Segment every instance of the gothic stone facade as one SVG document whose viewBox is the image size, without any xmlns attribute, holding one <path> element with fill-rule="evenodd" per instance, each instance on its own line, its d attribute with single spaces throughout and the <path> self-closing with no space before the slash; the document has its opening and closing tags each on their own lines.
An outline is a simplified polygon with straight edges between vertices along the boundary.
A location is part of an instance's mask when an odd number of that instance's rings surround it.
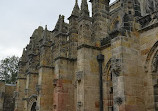
<svg viewBox="0 0 158 111">
<path fill-rule="evenodd" d="M 90 0 L 92 7 L 92 17 L 89 16 L 87 0 L 82 0 L 80 8 L 77 0 L 76 2 L 71 15 L 68 19 L 69 23 L 64 23 L 64 16 L 60 15 L 55 27 L 52 31 L 47 30 L 47 26 L 44 30 L 41 26 L 35 30 L 33 34 L 30 38 L 30 42 L 24 49 L 19 65 L 19 73 L 17 82 L 15 111 L 158 111 L 158 9 L 158 0 L 118 0 L 109 6 L 109 0 Z"/>
</svg>

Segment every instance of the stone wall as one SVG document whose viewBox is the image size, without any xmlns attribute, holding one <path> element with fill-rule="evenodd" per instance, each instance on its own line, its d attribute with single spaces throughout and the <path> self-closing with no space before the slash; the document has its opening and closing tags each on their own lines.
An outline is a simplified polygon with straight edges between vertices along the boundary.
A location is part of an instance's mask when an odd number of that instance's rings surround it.
<svg viewBox="0 0 158 111">
<path fill-rule="evenodd" d="M 157 20 L 158 16 L 157 12 L 145 13 L 139 8 L 143 9 L 145 2 L 138 2 L 138 0 L 130 1 L 132 0 L 119 0 L 109 7 L 108 0 L 91 0 L 93 12 L 91 18 L 89 15 L 88 5 L 87 0 L 82 0 L 81 7 L 80 9 L 76 0 L 75 6 L 69 19 L 70 23 L 68 24 L 64 22 L 64 16 L 60 14 L 56 25 L 53 31 L 48 31 L 46 26 L 44 30 L 42 27 L 36 29 L 30 39 L 30 42 L 24 50 L 19 65 L 20 69 L 17 82 L 16 93 L 17 91 L 15 110 L 18 111 L 31 111 L 29 110 L 45 111 L 100 111 L 100 92 L 103 91 L 103 111 L 152 111 L 158 108 L 158 101 L 156 97 L 158 96 L 158 82 L 157 84 L 158 77 L 157 73 L 158 69 L 157 63 L 158 63 L 158 35 Z M 104 55 L 104 59 L 102 67 L 103 88 L 100 88 L 99 64 L 96 57 L 100 54 Z M 142 12 L 140 16 L 140 11 Z"/>
<path fill-rule="evenodd" d="M 5 83 L 4 82 L 0 82 L 0 111 L 3 111 L 4 100 L 5 88 Z"/>
<path fill-rule="evenodd" d="M 15 102 L 14 94 L 15 88 L 17 86 L 13 85 L 7 84 L 5 86 L 4 99 L 3 107 L 3 111 L 13 111 L 14 110 Z"/>
<path fill-rule="evenodd" d="M 91 48 L 83 47 L 79 49 L 78 48 L 77 65 L 77 84 L 77 109 L 80 111 L 86 110 L 87 111 L 99 111 L 99 68 L 97 60 L 97 56 L 99 53 L 99 51 L 95 49 Z"/>
</svg>

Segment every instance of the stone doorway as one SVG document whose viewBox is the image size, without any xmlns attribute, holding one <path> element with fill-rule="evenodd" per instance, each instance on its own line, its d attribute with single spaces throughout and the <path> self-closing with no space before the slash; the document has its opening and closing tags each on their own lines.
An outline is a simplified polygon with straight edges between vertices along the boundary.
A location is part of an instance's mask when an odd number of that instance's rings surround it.
<svg viewBox="0 0 158 111">
<path fill-rule="evenodd" d="M 37 95 L 32 95 L 29 99 L 28 103 L 28 107 L 27 111 L 36 111 L 37 107 Z"/>
<path fill-rule="evenodd" d="M 31 108 L 31 111 L 36 111 L 36 102 L 34 102 Z"/>
</svg>

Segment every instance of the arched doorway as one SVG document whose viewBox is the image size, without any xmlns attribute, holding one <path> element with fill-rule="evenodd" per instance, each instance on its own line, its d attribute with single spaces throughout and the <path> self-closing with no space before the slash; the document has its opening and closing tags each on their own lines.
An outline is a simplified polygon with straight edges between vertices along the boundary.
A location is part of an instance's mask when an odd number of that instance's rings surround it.
<svg viewBox="0 0 158 111">
<path fill-rule="evenodd" d="M 34 102 L 31 108 L 31 111 L 36 111 L 36 102 Z"/>
<path fill-rule="evenodd" d="M 33 95 L 29 98 L 28 105 L 28 110 L 26 111 L 36 111 L 37 105 L 37 95 Z"/>
</svg>

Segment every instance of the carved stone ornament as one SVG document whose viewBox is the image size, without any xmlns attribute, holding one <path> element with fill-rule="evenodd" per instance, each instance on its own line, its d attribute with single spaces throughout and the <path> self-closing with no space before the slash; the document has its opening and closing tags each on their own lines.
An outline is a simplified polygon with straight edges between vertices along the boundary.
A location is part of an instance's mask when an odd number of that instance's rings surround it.
<svg viewBox="0 0 158 111">
<path fill-rule="evenodd" d="M 74 87 L 77 88 L 77 82 L 76 80 L 73 84 Z"/>
<path fill-rule="evenodd" d="M 24 91 L 26 96 L 27 95 L 29 91 L 29 89 L 25 89 Z"/>
<path fill-rule="evenodd" d="M 77 72 L 76 73 L 76 79 L 77 81 L 81 81 L 83 75 L 83 71 L 79 71 Z"/>
<path fill-rule="evenodd" d="M 121 69 L 120 68 L 120 67 L 115 68 L 117 69 L 113 69 L 112 73 L 113 71 L 113 73 L 116 77 L 120 76 Z"/>
<path fill-rule="evenodd" d="M 41 89 L 41 85 L 36 85 L 36 90 L 39 94 L 39 92 Z"/>
<path fill-rule="evenodd" d="M 115 103 L 116 104 L 120 106 L 123 102 L 123 99 L 120 97 L 116 97 L 114 101 Z"/>
<path fill-rule="evenodd" d="M 80 100 L 78 103 L 77 101 L 77 111 L 81 111 L 82 103 Z"/>
<path fill-rule="evenodd" d="M 53 86 L 56 87 L 58 79 L 54 79 L 53 82 Z"/>
<path fill-rule="evenodd" d="M 121 63 L 120 59 L 113 59 L 112 62 L 112 72 L 117 78 L 120 74 L 121 70 Z"/>
<path fill-rule="evenodd" d="M 77 102 L 77 106 L 79 109 L 82 105 L 82 102 Z"/>
</svg>

